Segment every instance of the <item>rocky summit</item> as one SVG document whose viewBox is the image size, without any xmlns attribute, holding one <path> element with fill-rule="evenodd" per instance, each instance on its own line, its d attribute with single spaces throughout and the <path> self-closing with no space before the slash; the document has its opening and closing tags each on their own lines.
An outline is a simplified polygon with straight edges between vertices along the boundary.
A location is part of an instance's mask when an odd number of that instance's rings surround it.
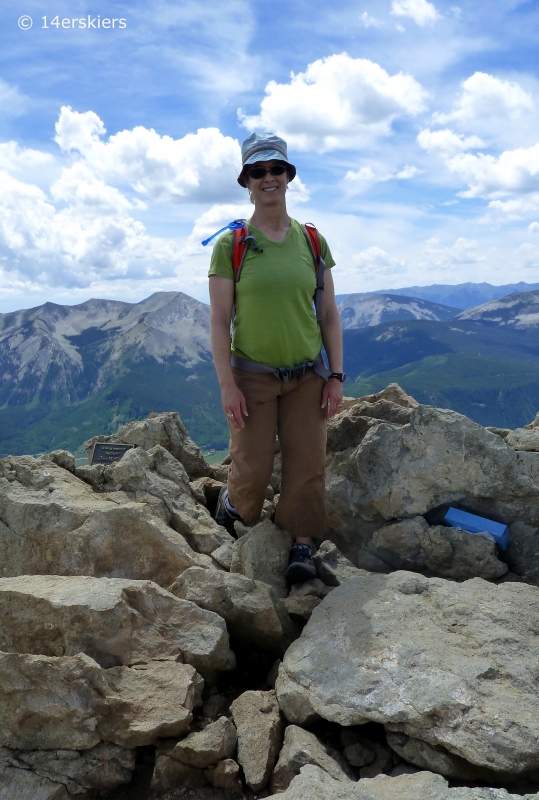
<svg viewBox="0 0 539 800">
<path fill-rule="evenodd" d="M 329 527 L 314 556 L 317 578 L 289 588 L 284 577 L 292 537 L 272 522 L 280 491 L 280 456 L 277 451 L 262 520 L 251 529 L 238 522 L 232 537 L 211 516 L 228 464 L 208 465 L 175 412 L 155 414 L 85 443 L 90 458 L 97 442 L 133 445 L 118 462 L 78 467 L 71 453 L 56 450 L 40 457 L 10 456 L 0 461 L 0 799 L 5 800 L 98 800 L 177 800 L 186 796 L 207 800 L 265 797 L 310 800 L 539 800 L 539 418 L 519 430 L 484 428 L 458 413 L 419 404 L 394 383 L 378 394 L 347 400 L 329 425 L 326 482 Z M 509 546 L 502 551 L 486 530 L 471 534 L 444 523 L 449 505 L 508 526 Z"/>
</svg>

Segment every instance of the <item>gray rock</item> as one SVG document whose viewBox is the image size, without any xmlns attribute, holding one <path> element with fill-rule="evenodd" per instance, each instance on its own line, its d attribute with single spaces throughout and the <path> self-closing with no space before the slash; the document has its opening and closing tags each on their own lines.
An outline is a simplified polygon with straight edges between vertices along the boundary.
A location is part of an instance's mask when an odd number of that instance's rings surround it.
<svg viewBox="0 0 539 800">
<path fill-rule="evenodd" d="M 184 466 L 192 480 L 204 476 L 211 475 L 211 470 L 200 450 L 190 438 L 177 412 L 165 412 L 159 414 L 151 413 L 146 420 L 132 422 L 120 427 L 115 435 L 107 436 L 95 436 L 84 443 L 84 447 L 90 460 L 92 455 L 94 445 L 98 442 L 111 442 L 133 444 L 145 450 L 150 450 L 156 445 L 160 445 L 171 453 Z"/>
<path fill-rule="evenodd" d="M 347 432 L 347 449 L 338 452 L 329 447 L 326 474 L 328 535 L 348 557 L 353 559 L 375 530 L 390 521 L 418 516 L 444 505 L 455 505 L 475 513 L 509 523 L 519 521 L 539 527 L 539 453 L 517 452 L 496 435 L 454 411 L 420 406 L 408 410 L 409 420 L 403 424 L 379 407 L 376 424 L 363 433 Z M 331 424 L 338 429 L 350 411 L 337 415 Z"/>
<path fill-rule="evenodd" d="M 226 530 L 214 521 L 205 505 L 198 502 L 193 494 L 185 468 L 167 450 L 158 445 L 147 451 L 140 448 L 128 451 L 121 460 L 105 468 L 104 475 L 106 483 L 105 490 L 121 490 L 128 493 L 136 501 L 153 502 L 154 506 L 158 504 L 160 513 L 164 521 L 184 537 L 191 547 L 198 552 L 209 555 L 224 544 L 235 542 Z"/>
<path fill-rule="evenodd" d="M 504 557 L 512 571 L 526 582 L 539 587 L 539 530 L 537 526 L 531 526 L 518 521 L 509 525 L 510 542 Z"/>
<path fill-rule="evenodd" d="M 503 789 L 477 788 L 449 788 L 447 782 L 442 776 L 427 772 L 419 772 L 392 777 L 384 775 L 370 779 L 360 780 L 356 783 L 345 783 L 336 780 L 318 767 L 310 764 L 301 769 L 301 774 L 295 778 L 284 793 L 272 795 L 273 800 L 349 800 L 523 800 L 519 796 L 510 794 Z M 527 800 L 539 800 L 539 795 L 526 795 Z"/>
<path fill-rule="evenodd" d="M 278 704 L 274 691 L 246 691 L 230 705 L 238 735 L 238 761 L 243 769 L 246 783 L 255 791 L 259 791 L 267 785 L 281 746 L 282 728 Z"/>
<path fill-rule="evenodd" d="M 315 608 L 322 602 L 321 598 L 315 596 L 297 595 L 292 595 L 282 601 L 291 619 L 300 624 L 305 624 L 310 618 Z"/>
<path fill-rule="evenodd" d="M 217 789 L 239 794 L 243 794 L 243 789 L 240 776 L 240 767 L 233 759 L 225 759 L 212 768 L 207 770 L 205 774 L 210 783 Z"/>
<path fill-rule="evenodd" d="M 289 555 L 293 542 L 291 535 L 266 519 L 252 528 L 235 543 L 230 569 L 232 573 L 239 573 L 249 578 L 266 583 L 273 588 L 278 596 L 284 598 L 289 594 L 285 576 Z"/>
<path fill-rule="evenodd" d="M 168 755 L 157 752 L 151 784 L 152 789 L 159 794 L 168 790 L 182 787 L 183 790 L 204 788 L 209 783 L 204 770 L 191 767 L 183 763 L 172 758 Z"/>
<path fill-rule="evenodd" d="M 506 444 L 518 451 L 539 452 L 539 428 L 528 429 L 526 428 L 517 428 L 519 429 L 511 430 L 504 438 Z"/>
<path fill-rule="evenodd" d="M 171 528 L 155 514 L 153 506 L 146 502 L 134 502 L 125 492 L 97 493 L 86 483 L 51 462 L 40 461 L 29 456 L 7 457 L 0 462 L 0 577 L 37 574 L 83 575 L 151 580 L 166 587 L 185 569 L 192 566 L 212 567 L 211 558 L 192 550 L 182 535 Z"/>
<path fill-rule="evenodd" d="M 283 603 L 270 586 L 260 581 L 252 580 L 240 574 L 194 568 L 181 574 L 170 588 L 171 593 L 219 615 L 225 620 L 229 631 L 234 640 L 247 647 L 254 647 L 271 652 L 283 653 L 300 632 L 296 624 L 292 622 Z"/>
<path fill-rule="evenodd" d="M 346 782 L 354 779 L 353 772 L 338 751 L 325 745 L 312 733 L 294 725 L 289 725 L 285 731 L 284 742 L 276 765 L 271 778 L 271 792 L 285 792 L 294 777 L 300 773 L 301 768 L 307 764 L 313 764 L 319 767 L 337 780 Z"/>
<path fill-rule="evenodd" d="M 539 602 L 539 590 L 524 583 L 507 583 L 496 586 L 477 578 L 461 584 L 398 571 L 388 576 L 364 573 L 360 579 L 348 581 L 329 595 L 313 614 L 301 636 L 286 653 L 276 686 L 280 707 L 289 721 L 300 725 L 320 717 L 344 725 L 359 725 L 369 720 L 384 724 L 386 728 L 443 748 L 473 764 L 500 772 L 517 774 L 539 768 L 539 720 L 535 712 L 538 679 L 539 647 L 535 633 Z"/>
<path fill-rule="evenodd" d="M 234 543 L 226 543 L 212 552 L 212 557 L 221 567 L 230 572 L 234 550 Z"/>
<path fill-rule="evenodd" d="M 65 786 L 38 775 L 25 768 L 19 768 L 0 764 L 0 797 L 4 800 L 69 800 L 70 796 Z"/>
<path fill-rule="evenodd" d="M 463 781 L 480 781 L 501 783 L 505 782 L 502 775 L 474 765 L 440 747 L 434 747 L 420 740 L 411 738 L 401 733 L 387 733 L 387 741 L 391 748 L 406 761 L 422 769 L 440 774 L 447 778 Z"/>
<path fill-rule="evenodd" d="M 322 542 L 318 551 L 313 558 L 317 570 L 317 574 L 322 581 L 329 586 L 338 586 L 347 581 L 358 576 L 359 572 L 357 568 L 344 556 L 333 542 L 327 540 Z"/>
<path fill-rule="evenodd" d="M 129 749 L 155 743 L 158 738 L 182 735 L 188 731 L 194 706 L 199 705 L 203 682 L 192 666 L 171 661 L 155 661 L 133 667 L 113 667 L 105 670 L 88 656 L 52 657 L 0 653 L 0 746 L 18 750 L 88 750 L 103 742 L 110 742 Z"/>
<path fill-rule="evenodd" d="M 94 659 L 102 666 L 130 665 L 155 659 L 181 656 L 182 660 L 191 664 L 203 675 L 235 668 L 235 657 L 229 646 L 227 628 L 220 617 L 189 602 L 178 598 L 151 582 L 87 577 L 25 576 L 0 579 L 0 650 L 7 652 L 28 653 L 52 656 L 75 655 L 82 652 Z"/>
<path fill-rule="evenodd" d="M 130 781 L 135 767 L 135 752 L 115 745 L 102 743 L 87 751 L 55 750 L 23 751 L 0 747 L 0 775 L 24 770 L 56 785 L 57 789 L 66 787 L 70 795 L 84 794 L 91 789 L 109 790 Z M 0 797 L 19 797 L 19 795 L 3 794 L 0 788 Z M 2 780 L 0 776 L 0 787 L 2 787 Z"/>
<path fill-rule="evenodd" d="M 503 439 L 505 439 L 510 432 L 512 430 L 508 428 L 503 428 L 488 426 L 486 426 L 486 430 L 487 430 L 499 436 Z"/>
<path fill-rule="evenodd" d="M 480 577 L 489 580 L 499 578 L 507 572 L 507 565 L 498 559 L 496 545 L 485 538 L 452 528 L 440 526 L 429 526 L 423 517 L 420 516 L 388 524 L 374 533 L 357 558 L 359 564 L 367 563 L 361 556 L 365 551 L 385 564 L 382 570 L 371 570 L 386 572 L 388 566 L 393 570 L 403 569 L 460 581 L 475 577 Z"/>
<path fill-rule="evenodd" d="M 190 734 L 178 743 L 170 753 L 170 757 L 187 765 L 195 768 L 204 769 L 216 764 L 224 759 L 231 758 L 235 753 L 237 741 L 237 735 L 235 727 L 225 716 L 208 725 L 201 731 L 197 731 Z"/>
<path fill-rule="evenodd" d="M 55 450 L 44 455 L 41 459 L 43 461 L 50 460 L 58 466 L 72 473 L 75 471 L 76 463 L 74 456 L 69 452 L 65 450 Z"/>
<path fill-rule="evenodd" d="M 369 747 L 361 742 L 357 742 L 348 746 L 344 749 L 343 753 L 348 763 L 355 767 L 360 768 L 370 765 L 376 760 L 376 753 Z"/>
</svg>

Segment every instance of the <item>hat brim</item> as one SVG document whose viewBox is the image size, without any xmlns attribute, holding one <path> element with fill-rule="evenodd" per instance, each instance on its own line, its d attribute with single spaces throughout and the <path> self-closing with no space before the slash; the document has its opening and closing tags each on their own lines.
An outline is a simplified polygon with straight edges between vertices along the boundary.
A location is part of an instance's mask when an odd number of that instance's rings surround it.
<svg viewBox="0 0 539 800">
<path fill-rule="evenodd" d="M 237 179 L 238 183 L 244 188 L 247 188 L 244 177 L 244 173 L 247 166 L 258 162 L 265 161 L 275 160 L 288 164 L 289 181 L 292 181 L 296 175 L 296 170 L 295 166 L 286 160 L 281 152 L 276 150 L 268 149 L 269 150 L 258 151 L 252 154 L 244 163 L 240 174 Z"/>
</svg>

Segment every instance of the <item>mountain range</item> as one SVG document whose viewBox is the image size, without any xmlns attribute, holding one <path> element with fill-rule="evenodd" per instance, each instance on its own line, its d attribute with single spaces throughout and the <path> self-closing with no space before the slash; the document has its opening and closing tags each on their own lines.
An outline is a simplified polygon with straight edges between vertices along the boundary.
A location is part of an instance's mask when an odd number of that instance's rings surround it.
<svg viewBox="0 0 539 800">
<path fill-rule="evenodd" d="M 220 449 L 227 446 L 228 432 L 220 404 L 220 393 L 210 351 L 208 306 L 180 292 L 157 293 L 137 304 L 95 299 L 72 307 L 48 303 L 36 308 L 0 315 L 0 455 L 39 452 L 62 447 L 75 451 L 94 433 L 114 433 L 118 425 L 154 411 L 178 410 L 192 437 L 203 447 Z M 539 291 L 526 291 L 490 301 L 468 310 L 392 292 L 340 296 L 338 304 L 344 328 L 345 368 L 350 377 L 345 394 L 360 396 L 396 380 L 423 402 L 454 408 L 485 424 L 515 427 L 531 420 L 539 407 Z"/>
<path fill-rule="evenodd" d="M 539 283 L 528 284 L 523 282 L 498 286 L 487 283 L 468 283 L 453 285 L 444 285 L 414 286 L 390 290 L 392 294 L 417 298 L 454 307 L 462 310 L 483 304 L 492 300 L 512 294 L 538 290 Z M 374 293 L 385 294 L 387 290 L 380 290 Z"/>
</svg>

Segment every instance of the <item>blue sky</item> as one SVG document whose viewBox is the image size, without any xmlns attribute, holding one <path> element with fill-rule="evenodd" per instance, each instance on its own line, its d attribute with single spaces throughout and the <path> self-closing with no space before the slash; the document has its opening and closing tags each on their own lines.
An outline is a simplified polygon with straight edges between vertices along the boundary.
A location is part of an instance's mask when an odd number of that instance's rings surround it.
<svg viewBox="0 0 539 800">
<path fill-rule="evenodd" d="M 206 301 L 209 252 L 199 241 L 233 218 L 250 214 L 245 192 L 236 185 L 240 142 L 254 129 L 273 130 L 286 138 L 299 174 L 289 191 L 290 213 L 301 221 L 314 221 L 327 238 L 337 263 L 333 276 L 339 293 L 435 283 L 538 281 L 539 269 L 539 2 L 386 0 L 332 3 L 233 0 L 220 2 L 84 2 L 80 0 L 4 0 L 0 8 L 0 313 L 50 301 L 73 304 L 95 296 L 137 301 L 158 290 L 180 290 Z M 32 27 L 19 27 L 22 16 L 32 18 Z M 107 28 L 97 27 L 98 20 L 110 20 Z"/>
</svg>

